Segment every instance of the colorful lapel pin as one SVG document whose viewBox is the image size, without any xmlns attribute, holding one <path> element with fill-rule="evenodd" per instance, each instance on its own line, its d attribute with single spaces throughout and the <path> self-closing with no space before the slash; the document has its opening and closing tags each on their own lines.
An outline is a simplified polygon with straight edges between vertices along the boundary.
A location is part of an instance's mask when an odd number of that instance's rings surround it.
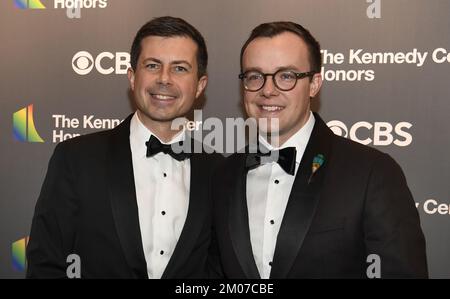
<svg viewBox="0 0 450 299">
<path fill-rule="evenodd" d="M 319 154 L 315 156 L 312 163 L 312 170 L 311 175 L 308 181 L 308 185 L 311 181 L 313 176 L 317 171 L 324 163 L 325 162 L 325 158 L 324 155 L 320 154 Z"/>
</svg>

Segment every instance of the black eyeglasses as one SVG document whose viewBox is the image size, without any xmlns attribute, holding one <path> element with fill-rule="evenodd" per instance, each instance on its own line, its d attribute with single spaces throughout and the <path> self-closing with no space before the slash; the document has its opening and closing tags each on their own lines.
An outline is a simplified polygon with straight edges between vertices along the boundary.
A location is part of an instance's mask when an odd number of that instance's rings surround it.
<svg viewBox="0 0 450 299">
<path fill-rule="evenodd" d="M 239 79 L 241 79 L 243 83 L 245 90 L 253 92 L 259 91 L 265 85 L 267 76 L 272 76 L 273 83 L 279 90 L 284 91 L 289 91 L 293 89 L 297 85 L 297 80 L 312 76 L 317 73 L 316 71 L 302 72 L 297 72 L 290 70 L 285 70 L 281 69 L 274 73 L 263 73 L 255 70 L 247 71 L 243 73 L 239 74 Z"/>
</svg>

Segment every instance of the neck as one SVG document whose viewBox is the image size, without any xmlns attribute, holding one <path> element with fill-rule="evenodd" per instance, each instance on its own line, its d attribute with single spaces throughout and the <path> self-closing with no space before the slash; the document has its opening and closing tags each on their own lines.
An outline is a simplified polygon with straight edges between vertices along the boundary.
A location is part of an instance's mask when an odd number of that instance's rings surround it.
<svg viewBox="0 0 450 299">
<path fill-rule="evenodd" d="M 305 126 L 308 121 L 310 117 L 310 112 L 308 112 L 307 116 L 293 128 L 289 130 L 284 132 L 280 132 L 277 134 L 267 133 L 267 142 L 273 146 L 274 147 L 280 147 L 284 145 L 289 139 Z"/>
<path fill-rule="evenodd" d="M 156 121 L 146 118 L 148 117 L 143 117 L 140 111 L 138 111 L 138 116 L 143 125 L 153 133 L 159 139 L 163 142 L 166 143 L 170 142 L 178 133 L 182 131 L 182 128 L 175 130 L 171 129 L 172 122 L 170 121 L 165 122 L 161 121 Z"/>
<path fill-rule="evenodd" d="M 267 142 L 271 145 L 276 148 L 280 147 L 294 134 L 289 135 L 287 134 L 283 134 L 281 135 L 268 133 L 267 135 L 267 139 L 265 138 Z"/>
</svg>

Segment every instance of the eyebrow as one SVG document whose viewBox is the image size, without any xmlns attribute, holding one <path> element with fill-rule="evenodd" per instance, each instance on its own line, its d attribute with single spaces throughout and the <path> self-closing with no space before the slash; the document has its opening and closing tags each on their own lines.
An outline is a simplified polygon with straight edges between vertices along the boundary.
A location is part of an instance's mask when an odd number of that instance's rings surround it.
<svg viewBox="0 0 450 299">
<path fill-rule="evenodd" d="M 158 59 L 150 57 L 145 59 L 144 59 L 142 63 L 144 64 L 150 61 L 156 62 L 157 63 L 162 64 L 162 61 Z"/>
<path fill-rule="evenodd" d="M 185 64 L 190 68 L 192 69 L 192 66 L 188 61 L 184 60 L 174 60 L 176 61 L 171 61 L 170 64 L 173 65 Z M 163 64 L 163 62 L 156 58 L 150 57 L 143 60 L 143 64 L 145 64 L 150 61 L 157 62 L 155 63 Z"/>
<path fill-rule="evenodd" d="M 174 65 L 180 64 L 184 64 L 188 65 L 189 68 L 192 68 L 192 66 L 188 61 L 184 60 L 175 60 L 177 61 L 172 61 L 171 63 L 172 65 L 176 64 Z"/>
<path fill-rule="evenodd" d="M 244 68 L 243 71 L 243 72 L 254 71 L 262 72 L 261 68 L 257 67 L 252 67 L 248 68 Z"/>
<path fill-rule="evenodd" d="M 285 66 L 281 66 L 277 68 L 276 68 L 274 72 L 276 72 L 280 70 L 298 70 L 298 67 L 297 67 L 293 65 L 287 65 Z M 244 69 L 244 72 L 253 71 L 263 72 L 261 68 L 259 67 L 252 67 Z"/>
</svg>

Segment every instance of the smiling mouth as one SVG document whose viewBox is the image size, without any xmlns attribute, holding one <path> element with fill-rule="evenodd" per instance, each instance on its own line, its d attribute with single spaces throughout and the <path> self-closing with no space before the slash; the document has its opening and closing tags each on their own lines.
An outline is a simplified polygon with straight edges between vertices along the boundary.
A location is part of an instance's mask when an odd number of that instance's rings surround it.
<svg viewBox="0 0 450 299">
<path fill-rule="evenodd" d="M 281 111 L 285 108 L 284 107 L 278 106 L 262 105 L 258 105 L 260 109 L 266 112 L 276 112 Z"/>
<path fill-rule="evenodd" d="M 157 100 L 163 101 L 174 100 L 177 98 L 176 96 L 160 94 L 156 94 L 150 93 L 151 97 Z"/>
</svg>

